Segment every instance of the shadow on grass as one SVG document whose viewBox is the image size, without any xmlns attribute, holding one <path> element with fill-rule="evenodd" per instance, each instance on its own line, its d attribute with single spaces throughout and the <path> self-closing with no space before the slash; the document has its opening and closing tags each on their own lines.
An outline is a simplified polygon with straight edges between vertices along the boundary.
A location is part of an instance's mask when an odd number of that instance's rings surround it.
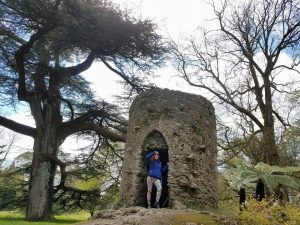
<svg viewBox="0 0 300 225">
<path fill-rule="evenodd" d="M 0 225 L 6 225 L 10 224 L 15 225 L 25 225 L 29 224 L 41 225 L 55 225 L 72 224 L 81 222 L 85 221 L 83 219 L 79 219 L 63 218 L 54 218 L 50 220 L 46 221 L 28 221 L 24 219 L 24 217 L 16 215 L 11 215 L 7 216 L 1 216 L 0 219 Z"/>
<path fill-rule="evenodd" d="M 25 219 L 19 218 L 0 218 L 0 225 L 16 223 L 15 224 L 34 224 L 44 224 L 44 223 L 48 225 L 49 223 L 52 224 L 72 224 L 76 223 L 83 222 L 83 220 L 67 219 L 54 219 L 47 221 L 26 221 Z"/>
<path fill-rule="evenodd" d="M 53 219 L 49 221 L 47 222 L 49 222 L 57 224 L 71 224 L 81 222 L 84 220 L 74 219 Z"/>
</svg>

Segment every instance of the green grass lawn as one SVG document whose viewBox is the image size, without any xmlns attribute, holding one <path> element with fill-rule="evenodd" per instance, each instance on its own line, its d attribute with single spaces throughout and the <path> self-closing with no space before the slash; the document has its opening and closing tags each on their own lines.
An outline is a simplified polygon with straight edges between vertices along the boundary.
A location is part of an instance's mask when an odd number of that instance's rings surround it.
<svg viewBox="0 0 300 225">
<path fill-rule="evenodd" d="M 54 217 L 56 218 L 49 222 L 29 222 L 24 220 L 24 214 L 23 214 L 16 212 L 0 212 L 0 225 L 58 225 L 75 224 L 84 221 L 86 221 L 90 215 L 89 213 L 85 212 L 81 212 L 77 213 L 60 215 Z"/>
</svg>

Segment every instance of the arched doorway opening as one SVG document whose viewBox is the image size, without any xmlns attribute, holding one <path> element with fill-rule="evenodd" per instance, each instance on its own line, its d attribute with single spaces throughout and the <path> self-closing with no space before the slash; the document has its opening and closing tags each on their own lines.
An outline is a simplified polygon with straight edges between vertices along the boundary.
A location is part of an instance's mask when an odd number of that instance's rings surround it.
<svg viewBox="0 0 300 225">
<path fill-rule="evenodd" d="M 142 189 L 142 196 L 143 200 L 141 201 L 143 206 L 147 207 L 147 186 L 146 181 L 148 170 L 148 164 L 146 158 L 145 159 L 146 155 L 149 151 L 158 151 L 160 155 L 160 160 L 162 164 L 162 168 L 163 167 L 169 162 L 168 147 L 166 140 L 160 132 L 156 130 L 154 130 L 148 134 L 145 138 L 142 147 L 142 164 L 141 162 L 142 170 L 142 174 L 143 180 L 141 185 Z M 169 199 L 168 176 L 168 170 L 164 171 L 166 172 L 162 172 L 162 181 L 161 179 L 162 187 L 162 191 L 160 201 L 160 207 L 168 207 L 169 203 Z M 156 188 L 153 184 L 153 187 L 151 199 L 151 206 L 153 207 L 155 203 L 156 196 L 156 192 L 157 192 Z"/>
</svg>

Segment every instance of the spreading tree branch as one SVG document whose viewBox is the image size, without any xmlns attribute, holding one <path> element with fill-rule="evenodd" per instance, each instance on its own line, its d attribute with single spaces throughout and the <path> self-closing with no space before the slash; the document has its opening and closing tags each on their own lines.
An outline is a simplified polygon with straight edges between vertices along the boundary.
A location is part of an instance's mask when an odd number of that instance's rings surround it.
<svg viewBox="0 0 300 225">
<path fill-rule="evenodd" d="M 85 60 L 81 63 L 75 66 L 70 67 L 66 68 L 60 68 L 60 74 L 62 74 L 66 76 L 74 76 L 79 74 L 86 70 L 91 66 L 95 59 L 95 56 L 94 52 L 91 52 Z"/>
<path fill-rule="evenodd" d="M 62 125 L 59 132 L 59 136 L 61 140 L 63 140 L 67 137 L 78 132 L 81 132 L 89 130 L 94 131 L 98 134 L 114 142 L 120 141 L 121 142 L 126 142 L 126 136 L 114 133 L 114 132 L 106 128 L 101 127 L 101 126 L 89 121 L 73 122 L 74 120 L 69 122 L 74 123 L 71 123 L 67 122 Z M 64 125 L 69 124 L 66 126 Z"/>
<path fill-rule="evenodd" d="M 56 26 L 53 23 L 52 26 L 48 26 L 43 28 L 39 30 L 30 37 L 29 41 L 21 46 L 15 53 L 15 59 L 17 67 L 18 75 L 18 86 L 19 84 L 18 90 L 18 94 L 19 100 L 29 101 L 28 91 L 27 91 L 26 86 L 26 82 L 25 61 L 25 57 L 27 53 L 28 53 L 35 43 L 35 42 L 41 38 Z"/>
<path fill-rule="evenodd" d="M 30 136 L 34 138 L 36 134 L 36 129 L 29 126 L 24 125 L 16 122 L 14 121 L 1 116 L 0 117 L 0 125 L 5 127 L 11 130 L 24 135 Z"/>
</svg>

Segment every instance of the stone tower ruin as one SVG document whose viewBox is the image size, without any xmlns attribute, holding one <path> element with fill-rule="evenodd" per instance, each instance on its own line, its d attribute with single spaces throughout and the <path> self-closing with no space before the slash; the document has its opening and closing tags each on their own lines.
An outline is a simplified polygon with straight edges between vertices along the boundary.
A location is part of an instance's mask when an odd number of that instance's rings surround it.
<svg viewBox="0 0 300 225">
<path fill-rule="evenodd" d="M 159 150 L 162 164 L 168 163 L 169 169 L 167 173 L 163 174 L 163 190 L 160 204 L 163 206 L 171 206 L 175 200 L 179 201 L 188 207 L 196 209 L 205 208 L 217 208 L 217 169 L 216 126 L 214 109 L 211 103 L 202 96 L 164 89 L 157 88 L 139 95 L 133 102 L 130 109 L 128 130 L 125 155 L 123 165 L 121 191 L 121 196 L 125 206 L 146 206 L 146 198 L 147 188 L 146 184 L 147 170 L 147 163 L 145 157 L 148 150 Z"/>
</svg>

